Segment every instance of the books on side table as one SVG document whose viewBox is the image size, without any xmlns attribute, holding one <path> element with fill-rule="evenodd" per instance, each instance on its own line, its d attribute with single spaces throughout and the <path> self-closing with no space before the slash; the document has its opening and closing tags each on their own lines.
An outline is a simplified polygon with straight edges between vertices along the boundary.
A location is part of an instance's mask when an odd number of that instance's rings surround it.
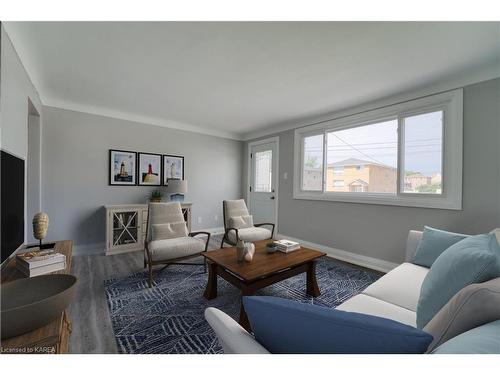
<svg viewBox="0 0 500 375">
<path fill-rule="evenodd" d="M 27 252 L 16 255 L 16 266 L 18 270 L 28 277 L 32 277 L 62 270 L 66 268 L 66 256 L 53 250 L 41 250 L 38 248 L 33 248 Z"/>
<path fill-rule="evenodd" d="M 290 241 L 291 240 L 281 239 L 283 240 L 278 240 L 273 242 L 277 245 L 277 250 L 282 252 L 287 253 L 300 249 L 300 245 L 298 242 Z"/>
</svg>

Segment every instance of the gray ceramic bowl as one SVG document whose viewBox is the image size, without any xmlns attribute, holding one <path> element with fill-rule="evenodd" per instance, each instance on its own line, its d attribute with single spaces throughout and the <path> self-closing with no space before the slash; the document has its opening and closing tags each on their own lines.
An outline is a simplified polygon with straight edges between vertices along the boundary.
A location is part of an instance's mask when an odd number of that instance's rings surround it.
<svg viewBox="0 0 500 375">
<path fill-rule="evenodd" d="M 76 288 L 76 277 L 71 275 L 59 274 L 51 274 L 16 280 L 5 284 L 1 286 L 1 338 L 4 339 L 11 337 L 20 335 L 43 326 L 57 318 L 73 299 Z"/>
<path fill-rule="evenodd" d="M 267 253 L 271 254 L 276 252 L 278 248 L 277 246 L 268 247 L 266 244 L 266 249 Z"/>
</svg>

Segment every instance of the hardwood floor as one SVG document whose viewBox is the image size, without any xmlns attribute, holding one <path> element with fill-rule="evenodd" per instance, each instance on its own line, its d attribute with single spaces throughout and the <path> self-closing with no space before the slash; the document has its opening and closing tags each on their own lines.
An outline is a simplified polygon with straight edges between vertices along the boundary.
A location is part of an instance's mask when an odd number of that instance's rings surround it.
<svg viewBox="0 0 500 375">
<path fill-rule="evenodd" d="M 108 256 L 103 254 L 83 255 L 73 256 L 72 273 L 77 277 L 78 282 L 75 300 L 70 306 L 69 310 L 72 323 L 72 331 L 69 344 L 69 353 L 79 354 L 94 353 L 117 353 L 117 349 L 104 288 L 104 281 L 111 278 L 122 277 L 143 270 L 143 252 L 137 252 Z M 216 249 L 220 247 L 221 236 L 216 235 L 211 238 L 209 249 Z"/>
</svg>

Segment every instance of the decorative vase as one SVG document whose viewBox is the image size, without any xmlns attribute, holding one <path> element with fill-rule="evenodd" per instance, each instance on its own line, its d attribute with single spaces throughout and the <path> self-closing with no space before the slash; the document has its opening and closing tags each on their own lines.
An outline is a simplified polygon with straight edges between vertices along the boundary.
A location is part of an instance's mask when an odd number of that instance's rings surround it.
<svg viewBox="0 0 500 375">
<path fill-rule="evenodd" d="M 162 198 L 150 198 L 150 202 L 157 203 L 162 201 Z"/>
<path fill-rule="evenodd" d="M 242 262 L 244 258 L 245 254 L 245 244 L 243 240 L 239 239 L 236 246 L 237 252 L 237 260 L 238 262 Z"/>
<path fill-rule="evenodd" d="M 244 257 L 245 261 L 250 262 L 252 261 L 254 253 L 255 253 L 255 245 L 252 243 L 246 243 L 244 249 Z"/>
</svg>

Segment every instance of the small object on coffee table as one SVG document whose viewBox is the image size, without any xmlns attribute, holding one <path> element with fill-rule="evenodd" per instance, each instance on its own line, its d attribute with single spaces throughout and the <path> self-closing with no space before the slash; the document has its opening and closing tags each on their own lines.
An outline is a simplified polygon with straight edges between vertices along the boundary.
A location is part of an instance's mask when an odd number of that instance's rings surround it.
<svg viewBox="0 0 500 375">
<path fill-rule="evenodd" d="M 253 244 L 254 243 L 249 242 L 245 243 L 245 248 L 244 253 L 245 253 L 244 257 L 245 261 L 250 262 L 252 261 L 254 253 L 255 253 L 255 245 Z"/>
<path fill-rule="evenodd" d="M 266 251 L 270 254 L 271 254 L 277 251 L 277 245 L 272 241 L 270 241 L 266 243 Z"/>
<path fill-rule="evenodd" d="M 273 254 L 268 254 L 266 248 L 267 239 L 255 242 L 255 251 L 252 262 L 238 262 L 236 248 L 223 248 L 200 254 L 209 261 L 209 274 L 204 296 L 208 301 L 217 297 L 217 276 L 221 277 L 241 291 L 242 296 L 252 295 L 263 288 L 302 273 L 306 273 L 306 291 L 310 296 L 317 297 L 321 294 L 316 279 L 315 260 L 327 254 L 308 248 L 302 247 L 288 254 L 278 251 Z M 252 330 L 249 322 L 242 304 L 241 303 L 239 323 L 248 331 Z"/>
<path fill-rule="evenodd" d="M 238 262 L 243 262 L 245 254 L 245 243 L 243 240 L 239 239 L 236 245 L 236 249 L 237 259 Z"/>
<path fill-rule="evenodd" d="M 287 253 L 300 249 L 300 243 L 289 240 L 283 239 L 281 240 L 275 241 L 276 247 L 277 245 L 277 250 L 281 251 L 282 252 Z"/>
</svg>

